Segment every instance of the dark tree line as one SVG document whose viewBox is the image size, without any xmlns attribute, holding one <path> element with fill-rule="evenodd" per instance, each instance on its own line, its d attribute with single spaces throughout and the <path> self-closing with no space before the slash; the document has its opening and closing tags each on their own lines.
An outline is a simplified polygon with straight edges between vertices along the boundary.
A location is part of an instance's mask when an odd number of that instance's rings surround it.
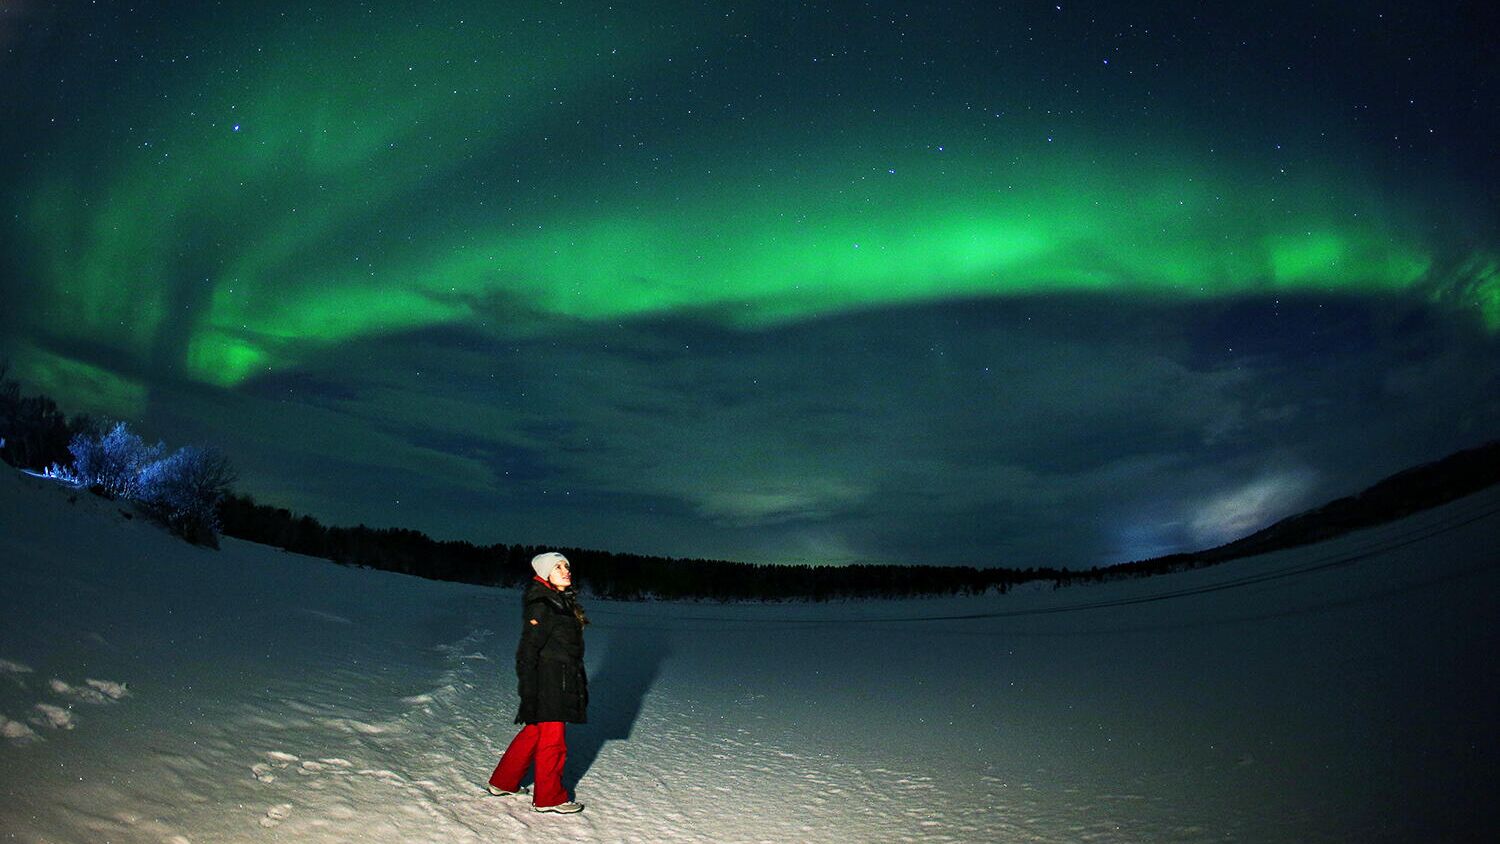
<svg viewBox="0 0 1500 844">
<path fill-rule="evenodd" d="M 1070 577 L 1067 570 L 1039 569 L 1024 570 L 884 565 L 818 566 L 744 563 L 718 560 L 673 558 L 565 547 L 499 544 L 480 546 L 460 541 L 438 541 L 410 529 L 326 526 L 310 516 L 256 502 L 248 496 L 226 497 L 220 511 L 224 534 L 342 563 L 446 580 L 498 586 L 517 586 L 530 578 L 529 560 L 542 551 L 559 550 L 575 563 L 576 582 L 593 594 L 616 599 L 817 600 L 844 598 L 977 594 L 993 589 L 1005 591 L 1017 583 L 1033 580 L 1065 581 Z"/>
<path fill-rule="evenodd" d="M 437 541 L 418 531 L 398 528 L 340 527 L 325 526 L 311 516 L 295 514 L 284 508 L 260 504 L 246 495 L 229 495 L 221 503 L 220 514 L 223 534 L 349 565 L 355 565 L 449 581 L 494 584 L 520 583 L 523 574 L 530 572 L 528 555 L 523 559 L 514 558 L 508 545 L 477 546 L 463 541 Z"/>
<path fill-rule="evenodd" d="M 55 464 L 67 465 L 72 460 L 68 447 L 75 436 L 81 433 L 96 432 L 99 425 L 87 415 L 66 416 L 51 398 L 44 395 L 22 396 L 18 382 L 8 377 L 9 362 L 0 361 L 0 460 L 11 466 L 41 471 Z"/>
</svg>

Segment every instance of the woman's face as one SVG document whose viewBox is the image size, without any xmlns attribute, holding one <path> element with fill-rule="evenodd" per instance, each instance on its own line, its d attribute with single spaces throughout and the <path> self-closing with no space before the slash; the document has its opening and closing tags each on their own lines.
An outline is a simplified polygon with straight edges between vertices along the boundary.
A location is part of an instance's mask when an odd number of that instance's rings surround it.
<svg viewBox="0 0 1500 844">
<path fill-rule="evenodd" d="M 569 564 L 566 560 L 562 560 L 555 565 L 551 571 L 548 578 L 549 583 L 560 588 L 564 588 L 571 585 L 571 573 Z"/>
</svg>

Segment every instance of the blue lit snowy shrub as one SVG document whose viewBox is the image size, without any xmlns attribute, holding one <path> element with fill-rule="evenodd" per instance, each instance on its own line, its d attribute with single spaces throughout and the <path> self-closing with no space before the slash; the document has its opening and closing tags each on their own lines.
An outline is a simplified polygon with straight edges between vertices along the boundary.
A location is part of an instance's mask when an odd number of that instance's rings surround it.
<svg viewBox="0 0 1500 844">
<path fill-rule="evenodd" d="M 148 445 L 121 421 L 104 433 L 79 433 L 68 446 L 74 460 L 72 471 L 77 483 L 109 496 L 137 501 L 154 517 L 191 542 L 217 547 L 219 524 L 218 507 L 236 478 L 228 458 L 216 450 L 188 446 L 166 455 L 164 444 Z M 57 467 L 60 476 L 65 469 Z"/>
<path fill-rule="evenodd" d="M 157 517 L 176 533 L 195 543 L 217 546 L 217 535 L 220 529 L 218 507 L 235 479 L 235 474 L 227 457 L 216 450 L 187 446 L 146 466 L 140 473 L 137 483 L 138 499 Z"/>
<path fill-rule="evenodd" d="M 164 450 L 164 444 L 148 445 L 137 435 L 129 431 L 125 422 L 117 422 L 106 434 L 78 433 L 67 446 L 74 459 L 74 470 L 80 484 L 112 497 L 139 498 L 138 482 L 144 469 L 159 459 Z"/>
<path fill-rule="evenodd" d="M 42 476 L 74 485 L 79 485 L 79 480 L 72 466 L 65 466 L 55 462 L 42 471 Z"/>
</svg>

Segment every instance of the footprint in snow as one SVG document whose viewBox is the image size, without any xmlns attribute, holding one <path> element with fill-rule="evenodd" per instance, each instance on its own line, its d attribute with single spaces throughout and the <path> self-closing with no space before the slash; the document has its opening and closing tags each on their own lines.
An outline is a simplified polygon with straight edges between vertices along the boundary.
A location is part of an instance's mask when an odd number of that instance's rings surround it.
<svg viewBox="0 0 1500 844">
<path fill-rule="evenodd" d="M 336 757 L 323 758 L 318 760 L 301 760 L 297 755 L 278 751 L 270 751 L 265 754 L 267 761 L 257 763 L 251 766 L 251 772 L 257 780 L 263 783 L 273 783 L 276 779 L 275 771 L 289 769 L 296 763 L 295 770 L 301 775 L 310 776 L 329 771 L 348 771 L 355 765 L 347 759 Z"/>
<path fill-rule="evenodd" d="M 85 687 L 74 686 L 58 678 L 52 678 L 49 683 L 49 687 L 54 693 L 92 704 L 107 704 L 116 702 L 130 695 L 127 684 L 112 681 L 89 678 L 85 680 Z"/>
<path fill-rule="evenodd" d="M 0 716 L 0 737 L 15 745 L 21 745 L 43 740 L 38 734 L 25 724 L 18 721 L 10 720 L 4 716 Z"/>
<path fill-rule="evenodd" d="M 54 729 L 73 730 L 77 724 L 77 719 L 70 710 L 46 703 L 37 703 L 34 708 L 39 713 L 31 718 L 31 722 L 39 726 L 44 726 Z"/>
<path fill-rule="evenodd" d="M 267 828 L 272 828 L 277 826 L 290 816 L 293 808 L 291 804 L 283 803 L 274 805 L 268 808 L 265 814 L 259 821 L 260 826 Z"/>
<path fill-rule="evenodd" d="M 296 755 L 277 751 L 270 751 L 265 754 L 267 761 L 258 763 L 251 766 L 251 770 L 255 778 L 262 783 L 272 783 L 277 778 L 273 770 L 289 768 L 290 764 L 300 760 Z"/>
</svg>

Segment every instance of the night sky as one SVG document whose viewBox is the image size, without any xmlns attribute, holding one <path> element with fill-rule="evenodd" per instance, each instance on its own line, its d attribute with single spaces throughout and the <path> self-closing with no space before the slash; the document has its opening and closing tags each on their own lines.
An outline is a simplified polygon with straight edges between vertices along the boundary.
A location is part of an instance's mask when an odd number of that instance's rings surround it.
<svg viewBox="0 0 1500 844">
<path fill-rule="evenodd" d="M 149 437 L 221 446 L 241 470 L 240 490 L 332 523 L 409 526 L 436 536 L 772 562 L 1092 566 L 1215 544 L 1399 470 L 1500 436 L 1500 112 L 1489 3 L 931 3 L 95 2 L 0 2 L 0 345 L 22 383 L 75 410 L 130 420 Z"/>
</svg>

